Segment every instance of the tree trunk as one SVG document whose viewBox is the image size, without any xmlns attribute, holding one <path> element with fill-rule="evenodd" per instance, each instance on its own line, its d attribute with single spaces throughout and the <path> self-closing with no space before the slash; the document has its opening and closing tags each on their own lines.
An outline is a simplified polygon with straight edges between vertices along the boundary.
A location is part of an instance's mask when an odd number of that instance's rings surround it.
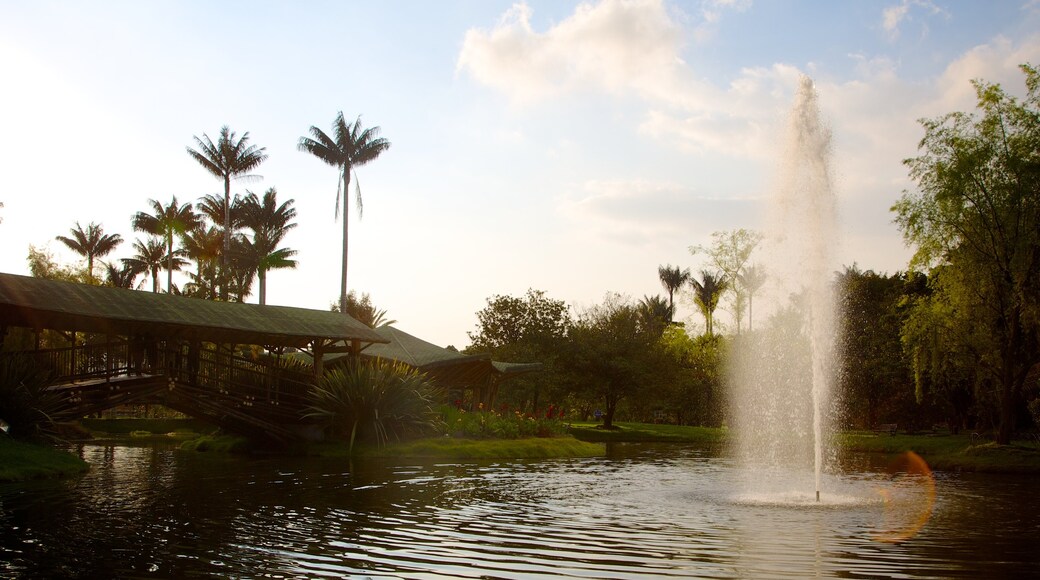
<svg viewBox="0 0 1040 580">
<path fill-rule="evenodd" d="M 259 288 L 259 304 L 262 305 L 266 304 L 266 271 L 262 269 L 258 269 L 257 273 Z"/>
<path fill-rule="evenodd" d="M 350 166 L 345 166 L 343 170 L 343 203 L 342 220 L 343 223 L 341 286 L 340 299 L 340 309 L 342 313 L 347 313 L 347 276 L 348 254 L 348 206 L 350 175 Z"/>
<path fill-rule="evenodd" d="M 167 291 L 168 294 L 172 293 L 172 254 L 173 236 L 172 231 L 167 233 L 167 248 L 168 252 L 167 259 L 168 278 Z"/>
<path fill-rule="evenodd" d="M 228 292 L 227 285 L 229 277 L 228 266 L 228 262 L 230 250 L 230 176 L 224 176 L 225 194 L 223 245 L 223 249 L 221 259 L 220 296 L 225 302 L 228 298 Z"/>
</svg>

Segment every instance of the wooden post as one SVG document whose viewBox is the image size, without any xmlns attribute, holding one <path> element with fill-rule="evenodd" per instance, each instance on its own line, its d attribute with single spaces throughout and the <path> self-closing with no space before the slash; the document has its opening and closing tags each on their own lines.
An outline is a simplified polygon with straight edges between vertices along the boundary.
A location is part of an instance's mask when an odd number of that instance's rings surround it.
<svg viewBox="0 0 1040 580">
<path fill-rule="evenodd" d="M 112 345 L 114 341 L 114 336 L 111 334 L 106 334 L 106 338 L 105 373 L 106 383 L 110 382 L 112 374 L 113 364 L 112 358 L 113 354 L 112 349 Z"/>
<path fill-rule="evenodd" d="M 313 370 L 315 379 L 320 380 L 324 373 L 323 365 L 324 343 L 321 339 L 315 339 L 312 344 L 312 352 L 314 361 L 313 364 Z"/>
</svg>

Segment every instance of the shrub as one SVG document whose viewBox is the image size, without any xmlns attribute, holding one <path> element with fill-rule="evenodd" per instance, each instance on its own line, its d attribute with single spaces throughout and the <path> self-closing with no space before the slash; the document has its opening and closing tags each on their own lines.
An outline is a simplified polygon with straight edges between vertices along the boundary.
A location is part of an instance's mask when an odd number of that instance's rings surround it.
<svg viewBox="0 0 1040 580">
<path fill-rule="evenodd" d="M 62 398 L 59 394 L 45 390 L 50 377 L 50 372 L 37 366 L 33 359 L 24 355 L 5 354 L 0 357 L 0 417 L 10 425 L 10 435 L 21 438 L 30 438 L 53 433 L 53 422 L 51 417 L 61 404 Z"/>
<path fill-rule="evenodd" d="M 440 393 L 424 374 L 407 365 L 377 359 L 372 362 L 357 362 L 343 370 L 337 369 L 328 371 L 310 392 L 311 403 L 305 416 L 318 419 L 335 435 L 349 440 L 352 450 L 355 440 L 380 445 L 435 428 L 437 421 L 437 415 L 431 404 Z"/>
<path fill-rule="evenodd" d="M 443 421 L 443 434 L 451 436 L 479 439 L 493 438 L 502 439 L 514 439 L 532 437 L 550 437 L 561 436 L 567 433 L 567 426 L 559 420 L 555 413 L 548 413 L 551 417 L 537 418 L 518 411 L 511 412 L 507 409 L 495 410 L 486 410 L 479 408 L 475 411 L 468 412 L 461 408 L 444 406 L 440 409 Z"/>
</svg>

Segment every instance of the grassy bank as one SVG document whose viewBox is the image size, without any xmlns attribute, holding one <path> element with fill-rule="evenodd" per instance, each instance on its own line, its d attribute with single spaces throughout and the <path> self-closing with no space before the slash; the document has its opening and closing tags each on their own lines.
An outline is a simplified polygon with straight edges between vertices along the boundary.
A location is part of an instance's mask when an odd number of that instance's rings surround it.
<svg viewBox="0 0 1040 580">
<path fill-rule="evenodd" d="M 614 424 L 615 429 L 602 429 L 598 423 L 574 423 L 568 431 L 579 440 L 594 442 L 664 442 L 709 445 L 721 445 L 725 441 L 727 429 L 719 428 L 621 422 Z"/>
<path fill-rule="evenodd" d="M 165 436 L 169 434 L 175 434 L 180 437 L 185 437 L 209 434 L 216 430 L 213 426 L 195 419 L 163 418 L 120 418 L 118 419 L 84 419 L 80 422 L 83 427 L 95 435 L 139 436 L 150 435 Z"/>
<path fill-rule="evenodd" d="M 69 453 L 45 445 L 25 443 L 0 435 L 0 482 L 20 481 L 32 479 L 62 477 L 84 472 L 89 468 L 89 464 Z"/>
<path fill-rule="evenodd" d="M 845 450 L 859 452 L 894 454 L 912 451 L 923 457 L 932 469 L 948 471 L 973 471 L 997 473 L 1040 473 L 1040 447 L 1034 444 L 998 445 L 994 443 L 974 441 L 967 435 L 876 435 L 872 433 L 852 432 L 839 435 L 838 440 Z"/>
</svg>

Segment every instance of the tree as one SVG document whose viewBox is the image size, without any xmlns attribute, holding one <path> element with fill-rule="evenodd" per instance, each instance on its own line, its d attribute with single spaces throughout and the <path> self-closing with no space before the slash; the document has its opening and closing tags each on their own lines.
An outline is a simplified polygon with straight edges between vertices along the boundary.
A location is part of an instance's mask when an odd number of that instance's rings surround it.
<svg viewBox="0 0 1040 580">
<path fill-rule="evenodd" d="M 56 239 L 75 252 L 86 258 L 87 262 L 87 279 L 94 281 L 94 258 L 103 257 L 113 251 L 123 240 L 119 234 L 104 234 L 103 227 L 97 223 L 91 222 L 85 231 L 77 221 L 75 227 L 70 229 L 72 237 L 56 236 Z"/>
<path fill-rule="evenodd" d="M 176 257 L 173 246 L 174 238 L 194 227 L 198 222 L 198 217 L 193 211 L 191 203 L 179 204 L 176 196 L 172 196 L 170 204 L 164 205 L 153 199 L 148 200 L 153 213 L 137 212 L 132 219 L 133 230 L 155 235 L 163 239 L 166 244 L 166 259 L 168 274 L 167 293 L 172 292 L 172 275 L 175 268 L 184 262 L 175 264 Z"/>
<path fill-rule="evenodd" d="M 917 191 L 906 191 L 892 209 L 907 243 L 917 248 L 910 267 L 941 269 L 940 284 L 934 285 L 932 300 L 950 304 L 944 321 L 950 340 L 974 354 L 976 380 L 994 385 L 998 412 L 997 443 L 1008 444 L 1015 428 L 1015 417 L 1024 411 L 1023 388 L 1030 369 L 1040 361 L 1040 145 L 1040 72 L 1031 65 L 1023 65 L 1028 96 L 1021 101 L 1005 93 L 998 85 L 975 80 L 978 114 L 958 112 L 920 121 L 926 133 L 920 143 L 921 155 L 904 161 Z"/>
<path fill-rule="evenodd" d="M 38 249 L 30 244 L 27 257 L 30 273 L 32 277 L 54 280 L 70 281 L 83 283 L 90 281 L 85 279 L 84 274 L 70 267 L 59 264 L 51 253 L 45 249 Z"/>
<path fill-rule="evenodd" d="M 542 363 L 544 371 L 516 378 L 511 381 L 511 395 L 515 406 L 530 408 L 532 414 L 537 413 L 542 395 L 560 396 L 564 394 L 562 360 L 566 350 L 566 341 L 572 322 L 569 310 L 563 301 L 549 298 L 544 291 L 529 289 L 524 297 L 495 295 L 487 300 L 487 306 L 477 313 L 478 323 L 476 331 L 468 333 L 472 344 L 464 351 L 468 354 L 489 353 L 496 361 L 521 363 L 532 362 Z"/>
<path fill-rule="evenodd" d="M 104 263 L 105 269 L 105 284 L 118 288 L 131 289 L 135 288 L 137 276 L 142 272 L 135 266 L 124 262 L 122 266 L 118 267 L 110 263 Z"/>
<path fill-rule="evenodd" d="M 213 300 L 217 298 L 219 285 L 218 276 L 218 263 L 223 251 L 223 233 L 218 227 L 197 223 L 195 227 L 181 235 L 181 243 L 184 254 L 196 263 L 196 272 L 189 275 L 192 279 L 185 287 L 185 293 L 197 297 Z"/>
<path fill-rule="evenodd" d="M 706 324 L 706 332 L 708 336 L 714 336 L 713 317 L 722 293 L 728 288 L 728 281 L 720 274 L 704 269 L 701 273 L 701 281 L 694 277 L 689 278 L 694 291 L 694 299 L 696 304 L 705 318 Z"/>
<path fill-rule="evenodd" d="M 159 287 L 158 272 L 166 261 L 167 254 L 165 246 L 161 239 L 154 237 L 149 237 L 147 241 L 135 240 L 132 248 L 137 252 L 131 257 L 122 259 L 124 265 L 139 272 L 147 272 L 152 280 L 152 293 L 158 293 Z"/>
<path fill-rule="evenodd" d="M 748 308 L 748 327 L 749 331 L 753 330 L 753 295 L 759 291 L 767 280 L 767 276 L 763 267 L 755 265 L 745 266 L 742 272 L 737 273 L 737 280 L 747 294 Z"/>
<path fill-rule="evenodd" d="M 353 318 L 373 329 L 394 324 L 398 321 L 389 319 L 385 309 L 378 309 L 373 303 L 368 293 L 362 293 L 359 298 L 355 291 L 352 290 L 348 292 L 347 301 L 347 314 Z M 331 303 L 331 310 L 335 312 L 340 312 L 339 301 Z"/>
<path fill-rule="evenodd" d="M 658 337 L 663 333 L 666 326 L 671 322 L 672 314 L 672 308 L 669 302 L 659 295 L 645 297 L 639 301 L 638 307 L 641 323 L 641 328 Z"/>
<path fill-rule="evenodd" d="M 210 173 L 223 181 L 224 187 L 223 218 L 220 222 L 224 231 L 222 269 L 227 267 L 227 262 L 231 249 L 231 238 L 233 230 L 232 215 L 232 201 L 230 191 L 230 183 L 232 179 L 242 179 L 267 159 L 266 148 L 249 144 L 249 132 L 245 132 L 240 139 L 236 139 L 236 134 L 226 125 L 221 128 L 217 143 L 213 143 L 205 132 L 202 138 L 193 136 L 199 150 L 186 147 L 188 154 Z M 221 296 L 226 299 L 226 292 L 222 287 Z"/>
<path fill-rule="evenodd" d="M 342 110 L 333 122 L 333 139 L 316 126 L 310 126 L 310 132 L 313 138 L 301 137 L 298 143 L 298 150 L 311 154 L 327 164 L 338 168 L 340 174 L 336 202 L 336 215 L 339 213 L 340 194 L 342 193 L 343 203 L 342 261 L 340 299 L 340 310 L 346 312 L 348 244 L 348 203 L 351 174 L 356 166 L 361 166 L 377 158 L 390 147 L 390 142 L 384 138 L 379 137 L 380 127 L 362 129 L 359 116 L 352 125 L 345 122 Z M 359 184 L 355 175 L 355 194 L 359 218 L 362 213 L 363 206 Z"/>
<path fill-rule="evenodd" d="M 613 428 L 614 417 L 621 401 L 638 393 L 657 391 L 662 375 L 657 371 L 664 362 L 664 351 L 660 344 L 660 335 L 655 336 L 643 326 L 639 309 L 622 296 L 614 294 L 607 296 L 602 305 L 595 306 L 580 313 L 569 333 L 573 351 L 571 364 L 580 389 L 588 396 L 602 400 L 604 407 L 603 428 Z"/>
<path fill-rule="evenodd" d="M 692 254 L 704 253 L 709 259 L 713 267 L 718 270 L 726 280 L 731 282 L 725 290 L 732 290 L 734 314 L 738 334 L 740 334 L 744 305 L 748 298 L 744 287 L 737 282 L 740 274 L 744 272 L 753 252 L 762 239 L 761 233 L 741 228 L 729 231 L 717 231 L 712 234 L 712 244 L 708 246 L 691 246 L 689 249 Z"/>
<path fill-rule="evenodd" d="M 291 199 L 279 205 L 277 201 L 277 192 L 275 188 L 269 188 L 261 199 L 254 193 L 248 192 L 242 204 L 243 224 L 253 232 L 252 240 L 244 240 L 244 249 L 255 263 L 259 287 L 259 304 L 266 304 L 266 275 L 270 269 L 296 268 L 298 262 L 291 258 L 297 254 L 296 250 L 278 247 L 287 233 L 297 225 L 292 220 L 297 215 Z"/>
<path fill-rule="evenodd" d="M 677 266 L 673 267 L 669 264 L 658 268 L 659 278 L 662 284 L 668 293 L 668 303 L 670 311 L 668 321 L 672 323 L 675 312 L 674 301 L 674 293 L 682 288 L 689 280 L 691 275 L 689 269 L 681 269 Z"/>
</svg>

